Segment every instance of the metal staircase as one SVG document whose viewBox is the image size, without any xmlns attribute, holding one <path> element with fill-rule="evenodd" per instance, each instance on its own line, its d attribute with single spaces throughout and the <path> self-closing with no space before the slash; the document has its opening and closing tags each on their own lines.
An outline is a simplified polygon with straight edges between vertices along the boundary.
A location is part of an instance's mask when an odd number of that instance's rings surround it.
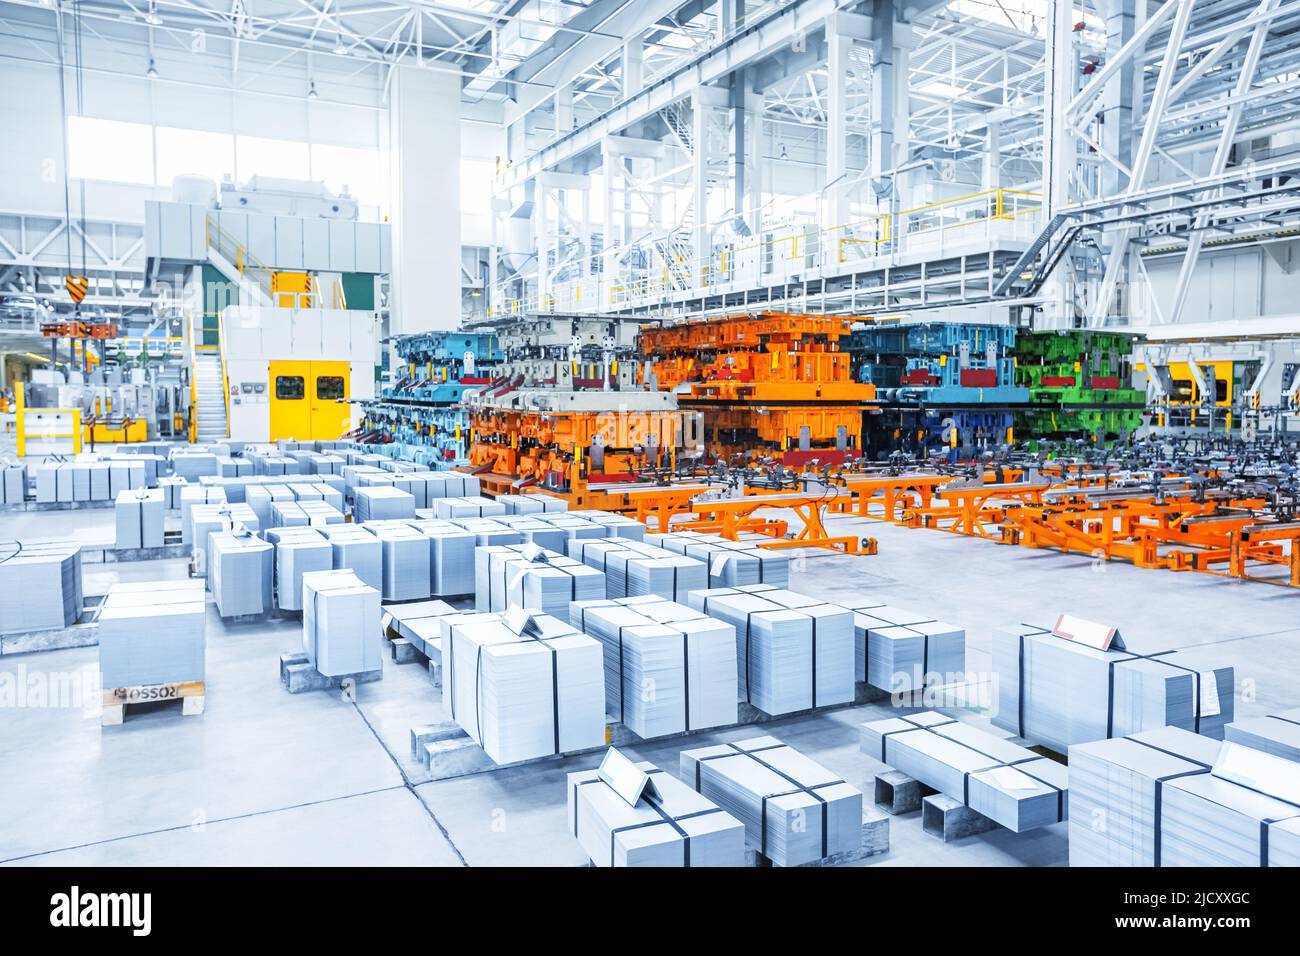
<svg viewBox="0 0 1300 956">
<path fill-rule="evenodd" d="M 221 356 L 217 350 L 195 349 L 193 365 L 195 404 L 194 412 L 197 416 L 196 440 L 201 443 L 224 441 L 229 437 Z"/>
<path fill-rule="evenodd" d="M 685 101 L 678 101 L 661 110 L 660 114 L 675 140 L 688 155 L 694 155 L 694 147 L 692 122 Z"/>
</svg>

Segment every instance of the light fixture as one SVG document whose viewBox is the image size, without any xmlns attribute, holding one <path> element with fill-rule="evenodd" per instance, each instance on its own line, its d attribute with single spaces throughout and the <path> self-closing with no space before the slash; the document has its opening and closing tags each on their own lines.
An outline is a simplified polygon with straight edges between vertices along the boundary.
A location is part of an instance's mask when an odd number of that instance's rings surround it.
<svg viewBox="0 0 1300 956">
<path fill-rule="evenodd" d="M 310 83 L 308 92 L 307 93 L 307 97 L 310 99 L 318 99 L 318 93 L 315 86 L 314 79 Z"/>
<path fill-rule="evenodd" d="M 780 143 L 780 151 L 779 160 L 788 160 L 788 154 L 786 146 L 784 143 Z"/>
<path fill-rule="evenodd" d="M 150 57 L 147 70 L 145 74 L 147 78 L 154 79 L 158 78 L 159 74 L 153 57 Z"/>
<path fill-rule="evenodd" d="M 348 48 L 344 45 L 342 40 L 341 35 L 336 35 L 336 44 L 333 50 L 333 54 L 340 56 L 346 56 L 349 52 Z"/>
<path fill-rule="evenodd" d="M 155 4 L 151 2 L 149 5 L 149 10 L 144 19 L 146 23 L 152 26 L 160 26 L 164 23 L 162 19 L 156 12 Z"/>
</svg>

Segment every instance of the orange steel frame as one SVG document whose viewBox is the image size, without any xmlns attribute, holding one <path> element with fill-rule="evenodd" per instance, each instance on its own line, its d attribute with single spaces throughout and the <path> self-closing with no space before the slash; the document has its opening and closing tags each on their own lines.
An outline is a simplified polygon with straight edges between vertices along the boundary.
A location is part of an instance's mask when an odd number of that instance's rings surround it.
<svg viewBox="0 0 1300 956">
<path fill-rule="evenodd" d="M 741 498 L 693 503 L 690 510 L 700 516 L 707 526 L 690 525 L 701 530 L 714 530 L 728 539 L 737 540 L 740 532 L 752 528 L 754 512 L 761 508 L 790 508 L 803 521 L 803 527 L 794 538 L 777 538 L 770 542 L 763 542 L 758 546 L 773 549 L 807 547 L 818 547 L 838 550 L 848 554 L 877 554 L 878 542 L 873 538 L 860 539 L 854 535 L 833 536 L 826 528 L 822 516 L 827 501 L 822 495 L 810 496 L 779 494 L 754 494 Z"/>
<path fill-rule="evenodd" d="M 854 381 L 849 353 L 838 351 L 838 340 L 851 332 L 851 318 L 777 313 L 705 319 L 659 328 L 651 327 L 641 330 L 640 348 L 653 364 L 653 372 L 660 389 L 679 391 L 684 402 L 704 408 L 710 451 L 718 456 L 754 450 L 747 447 L 733 447 L 722 440 L 720 431 L 746 432 L 778 454 L 785 453 L 806 426 L 813 445 L 833 443 L 841 427 L 855 439 L 861 432 L 861 406 L 875 399 L 875 386 Z"/>
</svg>

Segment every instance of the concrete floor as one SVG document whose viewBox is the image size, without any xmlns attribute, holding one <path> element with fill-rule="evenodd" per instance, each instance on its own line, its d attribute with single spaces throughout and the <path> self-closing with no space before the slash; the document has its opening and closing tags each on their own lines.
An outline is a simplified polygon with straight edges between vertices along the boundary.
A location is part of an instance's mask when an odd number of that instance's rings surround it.
<svg viewBox="0 0 1300 956">
<path fill-rule="evenodd" d="M 597 764 L 597 753 L 435 782 L 409 756 L 409 729 L 442 718 L 440 696 L 418 665 L 387 665 L 383 681 L 360 686 L 355 703 L 328 691 L 290 697 L 278 682 L 278 655 L 299 646 L 299 624 L 287 621 L 228 627 L 209 604 L 207 709 L 201 717 L 180 718 L 174 704 L 131 713 L 123 726 L 101 729 L 97 716 L 78 706 L 8 708 L 0 718 L 0 861 L 9 864 L 370 864 L 571 865 L 583 859 L 566 829 L 564 774 Z M 852 594 L 919 609 L 968 628 L 968 671 L 988 669 L 991 629 L 1012 621 L 1051 624 L 1062 610 L 1118 625 L 1132 649 L 1195 648 L 1194 663 L 1236 665 L 1240 717 L 1300 705 L 1300 592 L 1195 574 L 1143 570 L 855 519 L 834 519 L 833 529 L 878 537 L 880 555 L 857 558 L 815 552 L 796 564 L 791 588 L 831 599 Z M 889 704 L 875 704 L 626 749 L 673 771 L 680 749 L 767 732 L 805 752 L 869 793 L 879 762 L 859 752 L 857 724 L 889 713 Z M 922 832 L 918 813 L 892 819 L 890 852 L 863 865 L 1063 865 L 1068 857 L 1064 824 L 1020 835 L 998 830 L 946 844 Z M 112 525 L 111 509 L 0 515 L 0 538 L 71 535 Z M 29 683 L 32 675 L 86 674 L 98 665 L 95 648 L 0 658 L 0 670 Z M 184 575 L 183 561 L 85 566 L 86 592 L 103 592 L 114 580 L 147 580 Z"/>
</svg>

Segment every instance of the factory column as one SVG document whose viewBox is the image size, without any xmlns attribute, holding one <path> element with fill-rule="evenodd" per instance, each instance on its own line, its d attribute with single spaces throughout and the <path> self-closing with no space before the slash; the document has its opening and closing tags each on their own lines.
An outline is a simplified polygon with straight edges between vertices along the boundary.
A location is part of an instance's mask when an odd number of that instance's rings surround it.
<svg viewBox="0 0 1300 956">
<path fill-rule="evenodd" d="M 390 332 L 403 332 L 455 328 L 461 317 L 460 191 L 460 81 L 458 75 L 412 66 L 393 67 L 389 114 L 390 179 L 392 194 L 392 255 Z"/>
</svg>

